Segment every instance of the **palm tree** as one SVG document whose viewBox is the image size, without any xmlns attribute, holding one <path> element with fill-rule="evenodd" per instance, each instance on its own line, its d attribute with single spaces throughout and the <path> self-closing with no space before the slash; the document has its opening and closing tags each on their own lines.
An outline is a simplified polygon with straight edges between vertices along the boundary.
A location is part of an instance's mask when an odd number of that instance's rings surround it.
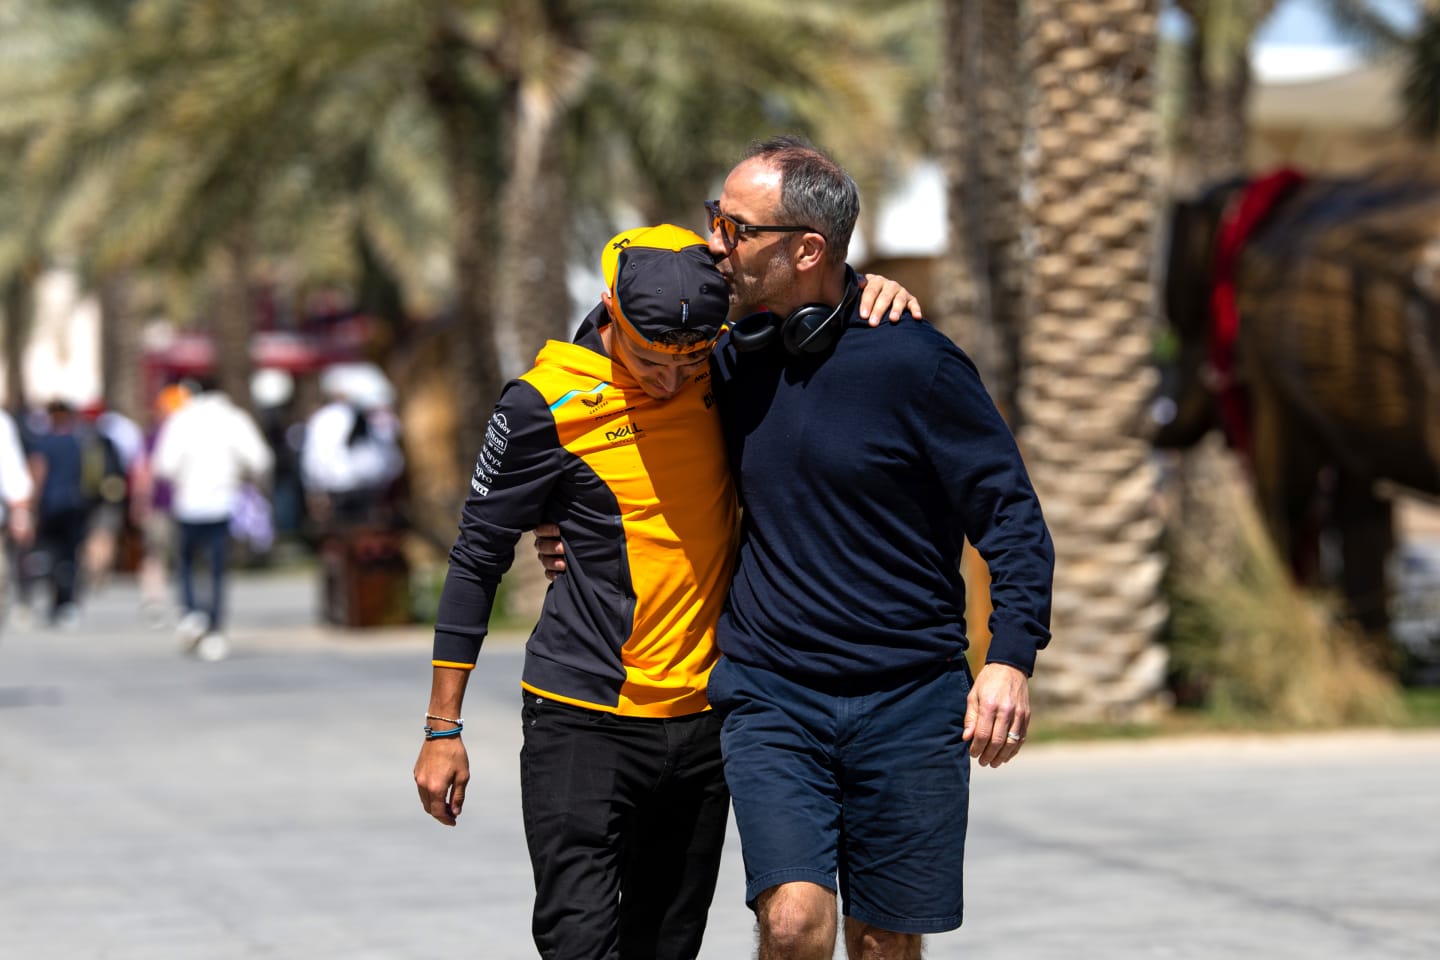
<svg viewBox="0 0 1440 960">
<path fill-rule="evenodd" d="M 1155 215 L 1156 149 L 1153 72 L 1157 24 L 1157 0 L 1099 0 L 1083 4 L 1054 0 L 1029 0 L 1023 16 L 1024 59 L 1033 91 L 1027 117 L 1025 221 L 1031 234 L 1027 322 L 1021 338 L 1020 440 L 1051 527 L 1057 550 L 1054 616 L 1057 637 L 1038 693 L 1051 700 L 1054 713 L 1084 718 L 1136 718 L 1159 705 L 1167 659 L 1156 641 L 1167 614 L 1159 589 L 1163 566 L 1158 548 L 1162 525 L 1153 508 L 1156 478 L 1145 436 L 1146 411 L 1156 381 L 1149 350 L 1155 296 L 1149 279 Z"/>
<path fill-rule="evenodd" d="M 617 199 L 643 180 L 642 205 L 696 223 L 703 184 L 723 172 L 744 136 L 798 128 L 828 142 L 862 172 L 883 169 L 899 110 L 920 95 L 891 96 L 898 77 L 895 12 L 876 0 L 778 11 L 769 3 L 707 0 L 568 3 L 459 0 L 364 0 L 342 5 L 255 0 L 242 4 L 185 0 L 73 0 L 49 5 L 18 0 L 37 27 L 64 15 L 68 41 L 35 76 L 0 85 L 45 105 L 25 128 L 26 190 L 55 209 L 51 247 L 87 250 L 95 278 L 156 264 L 219 271 L 231 291 L 217 300 L 217 329 L 232 391 L 243 389 L 246 288 L 259 266 L 279 257 L 313 260 L 316 236 L 351 240 L 350 278 L 388 273 L 411 302 L 436 294 L 415 289 L 434 280 L 427 254 L 439 239 L 449 258 L 450 346 L 436 355 L 453 365 L 460 427 L 457 461 L 477 447 L 484 411 L 501 389 L 501 347 L 512 364 L 526 361 L 540 339 L 563 331 L 565 240 L 576 213 L 597 232 L 607 229 Z M 421 182 L 443 182 L 443 215 L 429 242 L 413 242 L 415 231 L 384 212 L 400 178 L 385 172 L 400 152 L 392 133 L 403 128 L 428 147 Z"/>
<path fill-rule="evenodd" d="M 1400 51 L 1408 47 L 1417 34 L 1407 30 L 1393 17 L 1393 6 L 1380 0 L 1319 0 L 1320 10 L 1340 33 L 1376 52 Z M 1440 12 L 1440 4 L 1435 0 L 1421 0 L 1412 6 L 1420 6 L 1421 20 Z M 1392 12 L 1387 14 L 1387 6 Z"/>
<path fill-rule="evenodd" d="M 595 13 L 578 32 L 595 65 L 574 112 L 574 136 L 568 149 L 583 152 L 572 170 L 579 209 L 613 217 L 617 191 L 646 219 L 700 224 L 702 191 L 717 185 L 748 139 L 785 131 L 807 135 L 839 156 L 863 186 L 894 172 L 917 137 L 902 130 L 928 86 L 928 73 L 911 68 L 911 60 L 932 61 L 922 42 L 933 16 L 932 5 L 924 1 L 845 0 L 839 3 L 778 5 L 762 0 L 640 0 L 621 4 L 595 4 Z"/>
<path fill-rule="evenodd" d="M 7 265 L 0 273 L 4 284 L 0 291 L 0 320 L 4 320 L 3 332 L 0 336 L 0 348 L 4 353 L 6 388 L 3 404 L 6 409 L 17 410 L 24 408 L 28 401 L 22 361 L 27 338 L 27 322 L 30 312 L 36 260 L 27 257 L 20 262 Z"/>
<path fill-rule="evenodd" d="M 242 400 L 248 397 L 251 281 L 268 200 L 290 179 L 334 164 L 346 146 L 325 138 L 323 104 L 333 107 L 341 95 L 361 101 L 370 91 L 354 73 L 327 74 L 325 56 L 336 48 L 312 45 L 281 9 L 258 9 L 254 4 L 233 15 L 223 5 L 178 3 L 170 0 L 130 4 L 97 2 L 31 8 L 29 37 L 69 39 L 53 45 L 44 70 L 28 80 L 50 103 L 29 127 L 24 170 L 28 192 L 50 210 L 50 246 L 62 250 L 83 250 L 91 278 L 103 287 L 107 277 L 150 264 L 174 264 L 195 272 L 216 256 L 230 291 L 218 299 L 212 321 L 222 386 Z M 334 23 L 333 38 L 354 35 Z"/>
<path fill-rule="evenodd" d="M 1171 7 L 1184 18 L 1187 36 L 1183 43 L 1184 76 L 1176 155 L 1175 183 L 1185 191 L 1245 172 L 1250 140 L 1248 111 L 1253 79 L 1249 53 L 1256 33 L 1276 9 L 1279 0 L 1172 0 Z M 1341 31 L 1376 49 L 1402 49 L 1410 38 L 1400 31 L 1373 0 L 1320 0 L 1320 11 Z M 1433 10 L 1433 0 L 1424 1 Z"/>
<path fill-rule="evenodd" d="M 1401 94 L 1401 103 L 1409 132 L 1421 141 L 1433 142 L 1440 133 L 1440 0 L 1424 0 L 1420 4 L 1419 21 L 1413 31 L 1405 31 L 1364 0 L 1327 0 L 1325 8 L 1335 25 L 1347 36 L 1372 52 L 1402 58 L 1405 64 L 1405 79 Z"/>
<path fill-rule="evenodd" d="M 1273 12 L 1278 0 L 1174 0 L 1174 6 L 1187 20 L 1189 36 L 1184 45 L 1184 107 L 1178 132 L 1177 180 L 1193 189 L 1197 185 L 1237 174 L 1246 169 L 1249 140 L 1248 105 L 1253 81 L 1249 50 L 1255 33 Z"/>
<path fill-rule="evenodd" d="M 282 259 L 295 282 L 341 283 L 366 292 L 366 305 L 402 329 L 405 299 L 434 307 L 441 299 L 432 265 L 451 218 L 438 164 L 440 136 L 412 64 L 421 58 L 415 18 L 425 3 L 379 0 L 354 5 L 190 4 L 161 0 L 134 5 L 81 0 L 57 6 L 28 5 L 28 48 L 47 47 L 28 74 L 4 75 L 4 87 L 39 93 L 17 99 L 37 106 L 26 128 L 25 191 L 51 225 L 48 247 L 63 252 L 86 251 L 81 266 L 102 293 L 122 287 L 123 279 L 156 267 L 181 272 L 218 291 L 193 298 L 205 306 L 195 314 L 215 336 L 221 383 L 238 399 L 247 400 L 255 284 L 265 266 Z M 124 371 L 134 371 L 138 332 L 111 296 L 103 296 L 107 400 L 124 410 Z M 447 489 L 443 504 L 420 512 L 451 523 L 455 493 Z M 438 355 L 437 362 L 463 362 L 471 337 Z M 448 462 L 433 473 L 453 478 L 462 472 Z M 482 359 L 492 352 L 484 341 L 473 353 Z M 410 296 L 395 297 L 397 277 Z M 387 291 L 379 308 L 371 291 Z"/>
<path fill-rule="evenodd" d="M 912 50 L 901 39 L 924 35 L 916 26 L 930 5 L 856 0 L 830 5 L 776 5 L 756 0 L 631 0 L 625 3 L 519 3 L 526 13 L 509 16 L 497 47 L 504 83 L 503 115 L 508 157 L 501 207 L 502 265 L 497 281 L 497 324 L 508 363 L 527 363 L 542 339 L 567 332 L 547 319 L 565 314 L 555 296 L 566 254 L 592 264 L 596 247 L 624 220 L 669 221 L 700 227 L 702 192 L 724 174 L 746 140 L 783 130 L 805 133 L 841 155 L 862 184 L 878 184 L 899 165 L 901 121 L 922 95 L 923 77 L 903 68 Z M 574 247 L 566 249 L 567 224 L 581 223 Z M 867 63 L 862 75 L 850 65 Z"/>
<path fill-rule="evenodd" d="M 965 0 L 944 5 L 942 17 L 946 54 L 943 60 L 941 105 L 937 122 L 937 146 L 947 178 L 947 210 L 950 244 L 940 263 L 941 276 L 935 313 L 943 330 L 973 357 L 997 403 L 1014 424 L 1017 345 L 1021 322 L 1020 148 L 1023 135 L 1019 38 L 1019 7 L 1009 0 Z"/>
</svg>

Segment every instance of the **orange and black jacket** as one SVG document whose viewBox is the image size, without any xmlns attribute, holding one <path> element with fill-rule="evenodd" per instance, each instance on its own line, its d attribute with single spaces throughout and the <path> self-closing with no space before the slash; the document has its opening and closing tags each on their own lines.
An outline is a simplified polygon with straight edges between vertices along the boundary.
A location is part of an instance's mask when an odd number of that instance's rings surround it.
<svg viewBox="0 0 1440 960">
<path fill-rule="evenodd" d="M 507 385 L 491 417 L 476 464 L 438 610 L 433 654 L 435 666 L 474 667 L 501 576 L 510 565 L 518 537 L 542 522 L 558 523 L 565 547 L 566 575 L 552 583 L 526 650 L 522 686 L 529 691 L 572 704 L 627 716 L 668 718 L 706 710 L 705 685 L 716 658 L 715 627 L 733 569 L 737 512 L 708 371 L 665 402 L 650 398 L 621 364 L 607 357 L 595 327 L 601 307 L 583 322 L 574 343 L 547 342 L 530 371 Z"/>
</svg>

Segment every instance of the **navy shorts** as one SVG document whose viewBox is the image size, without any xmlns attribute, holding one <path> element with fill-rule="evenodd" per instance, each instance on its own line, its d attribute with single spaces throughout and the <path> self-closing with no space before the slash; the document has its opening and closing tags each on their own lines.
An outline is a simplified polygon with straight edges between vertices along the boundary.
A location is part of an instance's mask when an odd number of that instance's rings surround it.
<svg viewBox="0 0 1440 960">
<path fill-rule="evenodd" d="M 962 737 L 970 677 L 963 661 L 937 666 L 933 671 L 874 691 L 844 695 L 820 692 L 769 671 L 739 664 L 722 657 L 710 676 L 707 695 L 713 708 L 723 716 L 722 749 L 747 875 L 746 901 L 752 908 L 762 891 L 786 882 L 807 881 L 840 891 L 845 916 L 882 929 L 917 934 L 950 931 L 961 924 L 963 859 L 967 821 L 970 756 Z"/>
</svg>

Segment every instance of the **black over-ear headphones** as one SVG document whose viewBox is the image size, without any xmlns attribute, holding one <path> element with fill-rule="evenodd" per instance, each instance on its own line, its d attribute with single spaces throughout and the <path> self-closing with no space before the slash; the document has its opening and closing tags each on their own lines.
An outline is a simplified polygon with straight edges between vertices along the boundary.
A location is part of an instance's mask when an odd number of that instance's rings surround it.
<svg viewBox="0 0 1440 960">
<path fill-rule="evenodd" d="M 782 320 L 769 311 L 761 311 L 744 317 L 731 327 L 729 333 L 730 340 L 740 352 L 751 352 L 766 348 L 778 338 L 787 353 L 794 356 L 823 353 L 831 348 L 837 337 L 849 305 L 858 291 L 857 277 L 847 265 L 845 293 L 837 306 L 814 303 L 798 306 Z"/>
</svg>

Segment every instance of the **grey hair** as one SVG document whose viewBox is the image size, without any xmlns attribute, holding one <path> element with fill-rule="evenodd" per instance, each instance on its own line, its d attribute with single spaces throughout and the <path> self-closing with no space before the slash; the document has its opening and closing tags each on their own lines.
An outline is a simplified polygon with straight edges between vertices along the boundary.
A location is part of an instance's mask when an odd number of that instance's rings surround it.
<svg viewBox="0 0 1440 960">
<path fill-rule="evenodd" d="M 844 262 L 860 206 L 858 188 L 853 178 L 828 155 L 803 138 L 785 135 L 751 143 L 744 156 L 745 160 L 759 158 L 776 167 L 781 172 L 781 197 L 778 215 L 786 225 L 806 225 L 824 235 L 827 241 L 826 260 L 832 263 Z"/>
</svg>

